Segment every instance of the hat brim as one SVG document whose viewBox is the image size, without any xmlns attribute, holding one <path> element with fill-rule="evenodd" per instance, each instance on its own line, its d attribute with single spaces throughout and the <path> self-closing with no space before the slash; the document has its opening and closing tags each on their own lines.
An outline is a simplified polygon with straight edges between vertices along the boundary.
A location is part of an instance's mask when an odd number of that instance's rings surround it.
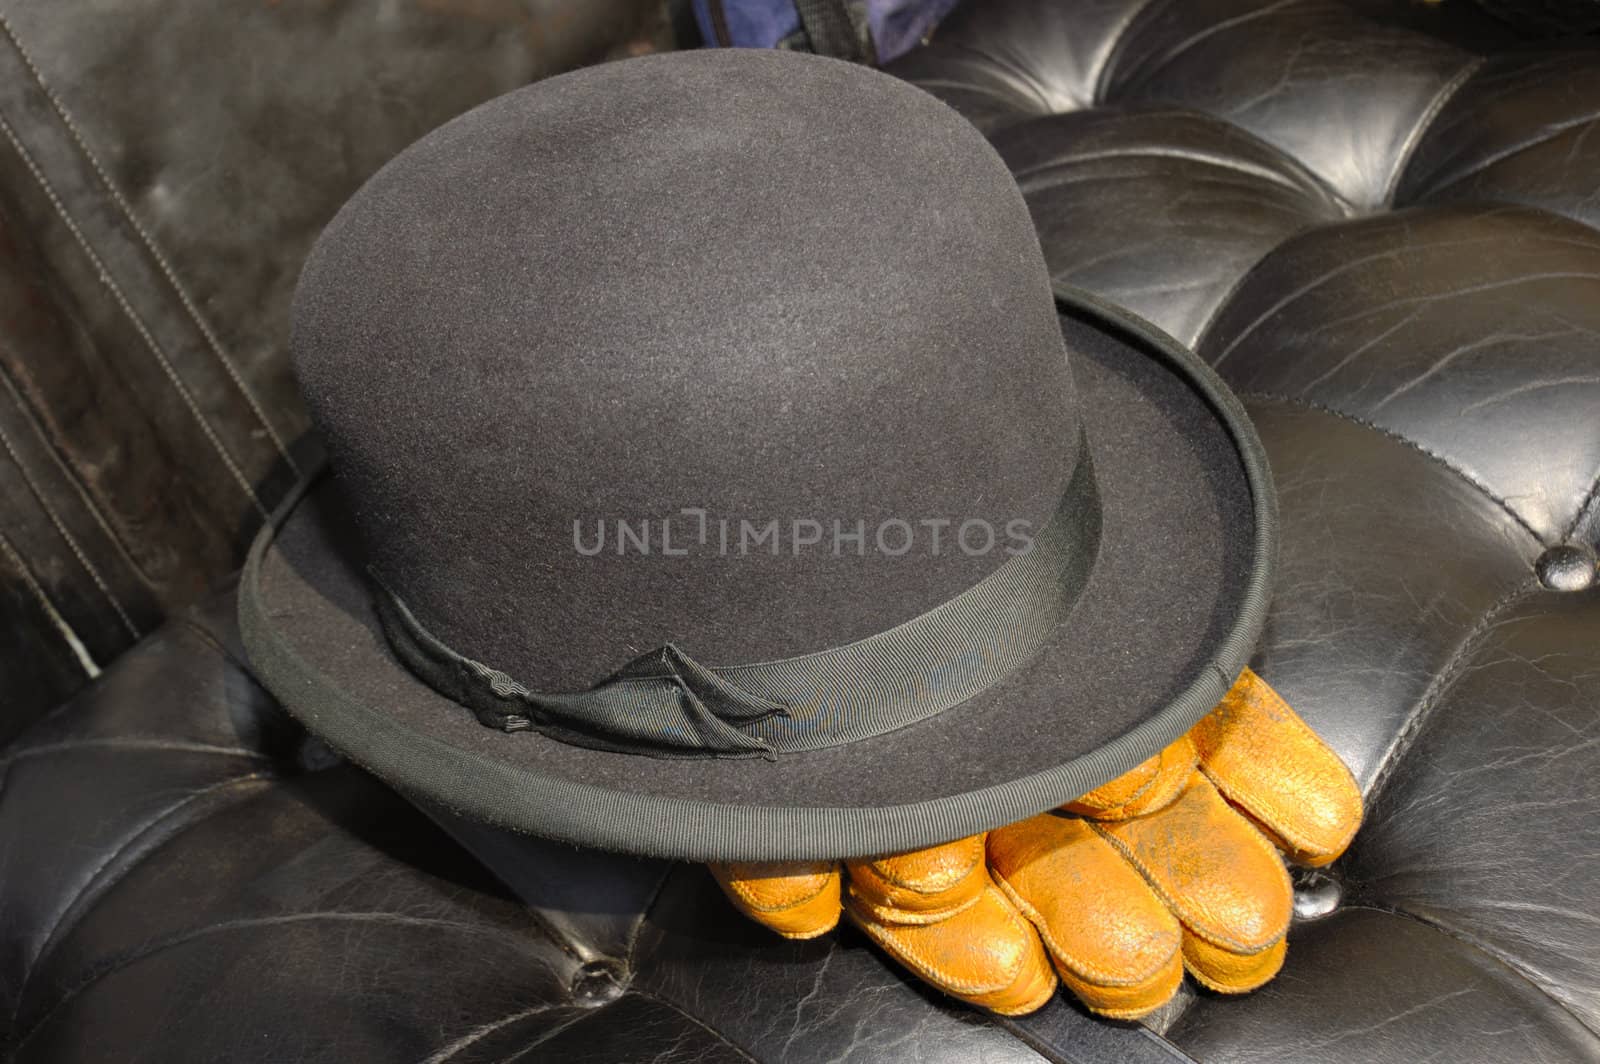
<svg viewBox="0 0 1600 1064">
<path fill-rule="evenodd" d="M 313 734 L 398 789 L 475 820 L 571 843 L 652 856 L 699 860 L 803 860 L 868 855 L 928 846 L 1007 824 L 1073 799 L 1138 764 L 1184 733 L 1216 704 L 1248 661 L 1261 632 L 1276 549 L 1276 505 L 1261 446 L 1239 402 L 1206 365 L 1156 328 L 1079 292 L 1057 291 L 1104 507 L 1102 543 L 1090 581 L 1057 637 L 1030 663 L 1001 684 L 924 722 L 849 745 L 762 759 L 659 759 L 567 745 L 536 732 L 500 733 L 417 680 L 394 656 L 372 608 L 356 546 L 330 497 L 331 477 L 303 489 L 258 536 L 241 578 L 240 618 L 245 647 L 260 680 Z"/>
</svg>

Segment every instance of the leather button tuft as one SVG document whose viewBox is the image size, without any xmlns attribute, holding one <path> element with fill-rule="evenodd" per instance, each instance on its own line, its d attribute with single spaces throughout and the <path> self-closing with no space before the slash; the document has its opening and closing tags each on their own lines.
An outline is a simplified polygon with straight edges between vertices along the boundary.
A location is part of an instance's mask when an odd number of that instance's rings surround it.
<svg viewBox="0 0 1600 1064">
<path fill-rule="evenodd" d="M 1295 869 L 1294 876 L 1293 911 L 1296 922 L 1316 920 L 1330 915 L 1340 907 L 1343 891 L 1341 884 L 1331 876 L 1322 871 L 1306 869 Z"/>
<path fill-rule="evenodd" d="M 1597 561 L 1595 552 L 1585 545 L 1564 544 L 1549 548 L 1536 560 L 1535 569 L 1541 584 L 1549 590 L 1567 592 L 1587 590 L 1595 584 L 1597 576 Z"/>
<path fill-rule="evenodd" d="M 574 1005 L 587 1008 L 603 1006 L 619 998 L 624 992 L 627 979 L 625 972 L 619 964 L 610 960 L 597 960 L 586 963 L 578 969 L 571 982 L 569 991 Z"/>
</svg>

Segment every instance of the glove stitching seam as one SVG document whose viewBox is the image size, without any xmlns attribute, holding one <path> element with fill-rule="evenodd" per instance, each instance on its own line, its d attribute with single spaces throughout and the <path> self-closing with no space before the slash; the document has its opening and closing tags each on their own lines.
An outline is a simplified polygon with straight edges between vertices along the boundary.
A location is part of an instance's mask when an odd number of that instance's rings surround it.
<svg viewBox="0 0 1600 1064">
<path fill-rule="evenodd" d="M 1254 800 L 1242 794 L 1236 794 L 1233 788 L 1217 778 L 1206 766 L 1202 765 L 1201 770 L 1226 801 L 1241 808 L 1257 821 L 1269 826 L 1272 832 L 1284 840 L 1293 854 L 1320 855 L 1336 856 L 1342 853 L 1360 826 L 1360 811 L 1358 807 L 1354 825 L 1342 838 L 1343 845 L 1325 846 L 1309 838 L 1305 833 L 1285 828 L 1281 821 L 1287 819 L 1276 812 L 1276 804 L 1270 801 Z"/>
<path fill-rule="evenodd" d="M 1136 858 L 1131 847 L 1108 833 L 1097 824 L 1089 825 L 1116 847 L 1174 913 L 1185 929 L 1211 944 L 1245 956 L 1255 956 L 1269 949 L 1285 936 L 1287 927 L 1264 944 L 1252 946 L 1198 922 L 1195 917 L 1205 916 L 1201 913 L 1187 914 L 1187 907 L 1183 905 L 1152 876 L 1146 872 L 1143 866 Z M 1247 821 L 1243 821 L 1248 829 L 1254 844 L 1269 852 L 1273 862 L 1286 878 L 1280 853 Z M 1237 812 L 1229 808 L 1227 813 L 1244 820 Z"/>
<path fill-rule="evenodd" d="M 927 926 L 948 920 L 968 910 L 982 900 L 982 891 L 956 907 L 921 913 L 898 909 L 891 905 L 881 905 L 864 899 L 853 880 L 850 885 L 850 898 L 877 921 L 898 926 Z"/>
<path fill-rule="evenodd" d="M 859 916 L 852 907 L 846 907 L 852 920 L 882 948 L 908 967 L 951 992 L 970 995 L 986 995 L 1000 992 L 1014 985 L 1023 967 L 1023 961 L 1020 957 L 1012 968 L 1001 972 L 1011 977 L 1006 982 L 988 985 L 957 981 L 938 966 L 917 956 L 913 951 L 899 948 L 884 928 Z M 1015 920 L 1020 920 L 1020 915 L 1008 910 L 1008 914 Z M 1024 930 L 1032 932 L 1032 927 L 1024 924 Z"/>
<path fill-rule="evenodd" d="M 1099 804 L 1092 796 L 1103 788 L 1098 788 L 1068 804 L 1068 808 L 1076 812 L 1083 812 L 1073 808 L 1082 804 L 1087 811 L 1084 815 L 1104 815 L 1112 811 L 1133 805 L 1146 795 L 1160 779 L 1166 751 L 1164 749 L 1155 756 L 1157 763 L 1147 780 L 1143 782 L 1133 794 L 1123 801 L 1112 804 Z"/>
<path fill-rule="evenodd" d="M 909 880 L 885 871 L 880 862 L 876 861 L 867 864 L 866 868 L 874 875 L 889 885 L 923 895 L 931 895 L 947 891 L 969 877 L 985 859 L 985 851 L 981 841 L 982 836 L 976 836 L 980 841 L 976 855 L 959 874 L 950 879 L 948 883 L 935 889 L 927 890 Z"/>
<path fill-rule="evenodd" d="M 1002 877 L 996 880 L 996 885 L 1028 920 L 1053 957 L 1073 970 L 1073 974 L 1109 988 L 1132 988 L 1148 982 L 1163 971 L 1173 958 L 1181 953 L 1181 948 L 1176 947 L 1146 973 L 1138 976 L 1119 975 L 1101 966 L 1082 959 L 1060 945 L 1044 925 L 1042 913 L 1022 898 L 1018 892 Z"/>
<path fill-rule="evenodd" d="M 1303 833 L 1284 829 L 1279 821 L 1289 819 L 1267 812 L 1267 806 L 1274 803 L 1247 799 L 1220 780 L 1210 769 L 1207 753 L 1202 749 L 1198 767 L 1227 800 L 1243 807 L 1258 819 L 1270 825 L 1273 832 L 1301 853 L 1324 853 L 1324 847 L 1317 846 Z M 1328 751 L 1353 787 L 1355 781 L 1344 761 L 1331 751 L 1316 732 L 1298 716 L 1278 692 L 1247 667 L 1244 673 L 1258 681 L 1253 690 L 1255 699 L 1277 710 L 1275 723 L 1287 725 L 1300 738 L 1309 740 L 1317 747 Z M 1359 828 L 1362 816 L 1358 787 L 1354 789 L 1358 797 L 1354 818 L 1355 824 L 1343 838 L 1344 845 L 1330 851 L 1334 857 L 1342 852 Z M 1226 707 L 1229 701 L 1250 702 L 1252 695 L 1235 696 L 1231 690 L 1220 708 Z M 1196 735 L 1207 735 L 1209 730 L 1204 721 L 1195 730 Z M 1208 745 L 1197 739 L 1197 746 Z"/>
<path fill-rule="evenodd" d="M 821 873 L 822 882 L 814 892 L 791 902 L 762 905 L 756 904 L 744 881 L 736 879 L 729 872 L 729 878 L 725 881 L 728 889 L 736 894 L 741 902 L 753 912 L 768 913 L 785 913 L 801 907 L 827 892 L 835 877 L 840 875 L 839 867 L 836 863 L 829 872 Z M 713 876 L 721 880 L 716 871 L 717 866 L 713 865 Z"/>
</svg>

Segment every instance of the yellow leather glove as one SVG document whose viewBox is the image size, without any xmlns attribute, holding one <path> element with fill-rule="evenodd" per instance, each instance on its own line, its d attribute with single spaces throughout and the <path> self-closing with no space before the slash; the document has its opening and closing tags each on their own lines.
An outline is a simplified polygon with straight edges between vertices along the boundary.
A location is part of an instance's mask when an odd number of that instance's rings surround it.
<svg viewBox="0 0 1600 1064">
<path fill-rule="evenodd" d="M 1324 865 L 1343 853 L 1361 822 L 1361 795 L 1345 765 L 1262 679 L 1247 668 L 1219 706 L 1180 740 L 1119 778 L 1064 807 L 988 833 L 909 853 L 839 862 L 715 865 L 710 869 L 738 910 L 788 938 L 812 938 L 834 929 L 842 911 L 906 968 L 947 994 L 998 1013 L 1018 1016 L 1043 1006 L 1060 980 L 1097 1014 L 1131 1020 L 1159 1008 L 1176 992 L 1186 968 L 1200 983 L 1227 994 L 1253 990 L 1274 977 L 1284 960 L 1293 893 L 1280 852 L 1299 864 Z"/>
</svg>

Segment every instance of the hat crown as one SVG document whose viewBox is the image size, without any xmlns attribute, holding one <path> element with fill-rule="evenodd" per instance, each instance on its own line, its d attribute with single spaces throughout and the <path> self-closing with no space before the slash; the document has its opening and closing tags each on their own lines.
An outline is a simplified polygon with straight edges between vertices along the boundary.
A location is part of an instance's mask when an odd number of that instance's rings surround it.
<svg viewBox="0 0 1600 1064">
<path fill-rule="evenodd" d="M 309 260 L 296 297 L 292 345 L 295 367 L 373 567 L 433 633 L 453 648 L 541 690 L 583 689 L 650 648 L 675 643 L 710 665 L 783 658 L 849 642 L 899 624 L 958 594 L 1007 560 L 1008 527 L 1037 531 L 1054 510 L 1079 458 L 1075 397 L 1046 271 L 1026 208 L 1004 165 L 974 128 L 931 96 L 881 74 L 834 61 L 774 52 L 706 51 L 610 63 L 543 82 L 486 104 L 425 137 L 377 174 L 328 227 Z"/>
</svg>

